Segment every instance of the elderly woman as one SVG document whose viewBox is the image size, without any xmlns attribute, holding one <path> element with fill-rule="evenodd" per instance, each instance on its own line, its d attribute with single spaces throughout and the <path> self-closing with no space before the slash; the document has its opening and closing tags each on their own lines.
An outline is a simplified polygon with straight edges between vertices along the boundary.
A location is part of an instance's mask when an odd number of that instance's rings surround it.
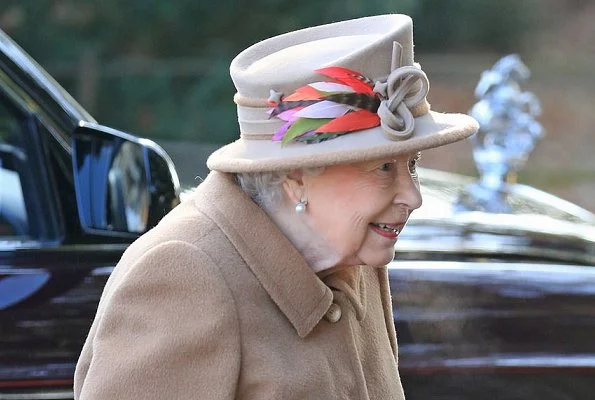
<svg viewBox="0 0 595 400">
<path fill-rule="evenodd" d="M 469 116 L 431 112 L 426 99 L 428 84 L 425 74 L 413 61 L 412 22 L 406 15 L 385 15 L 346 21 L 292 32 L 260 42 L 236 56 L 230 67 L 235 86 L 241 138 L 213 153 L 207 163 L 212 172 L 192 195 L 126 251 L 108 282 L 78 364 L 75 379 L 76 399 L 404 399 L 397 367 L 397 348 L 386 266 L 394 254 L 394 246 L 410 215 L 422 203 L 416 171 L 420 150 L 453 142 L 472 135 L 478 126 Z"/>
</svg>

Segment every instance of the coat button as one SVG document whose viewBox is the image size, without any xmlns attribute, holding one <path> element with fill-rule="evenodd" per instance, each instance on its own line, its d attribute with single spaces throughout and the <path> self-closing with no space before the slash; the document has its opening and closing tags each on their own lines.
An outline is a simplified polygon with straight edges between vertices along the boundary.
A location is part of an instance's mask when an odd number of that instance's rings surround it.
<svg viewBox="0 0 595 400">
<path fill-rule="evenodd" d="M 338 304 L 334 303 L 332 303 L 327 311 L 324 316 L 327 321 L 331 323 L 335 323 L 339 321 L 341 317 L 342 313 L 341 308 Z"/>
</svg>

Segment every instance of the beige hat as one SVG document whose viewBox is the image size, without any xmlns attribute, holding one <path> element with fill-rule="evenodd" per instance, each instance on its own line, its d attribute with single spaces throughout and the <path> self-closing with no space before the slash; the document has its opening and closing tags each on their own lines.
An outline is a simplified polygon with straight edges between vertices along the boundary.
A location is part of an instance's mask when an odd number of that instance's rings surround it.
<svg viewBox="0 0 595 400">
<path fill-rule="evenodd" d="M 209 169 L 226 172 L 255 172 L 323 166 L 364 161 L 437 147 L 466 138 L 477 131 L 478 125 L 474 119 L 464 114 L 447 114 L 430 111 L 426 98 L 429 86 L 426 76 L 413 59 L 413 31 L 411 18 L 405 15 L 381 15 L 334 23 L 295 31 L 262 41 L 241 52 L 231 63 L 230 72 L 237 90 L 234 100 L 237 105 L 241 138 L 212 153 L 207 162 Z"/>
</svg>

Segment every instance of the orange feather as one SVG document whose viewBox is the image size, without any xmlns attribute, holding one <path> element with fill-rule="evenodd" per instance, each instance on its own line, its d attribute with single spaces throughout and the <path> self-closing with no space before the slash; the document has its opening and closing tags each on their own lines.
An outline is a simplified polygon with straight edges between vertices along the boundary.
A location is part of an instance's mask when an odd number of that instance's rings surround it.
<svg viewBox="0 0 595 400">
<path fill-rule="evenodd" d="M 320 74 L 332 78 L 343 84 L 350 86 L 358 93 L 364 93 L 372 95 L 374 94 L 372 85 L 370 84 L 370 80 L 359 73 L 346 68 L 338 67 L 328 67 L 316 70 L 314 71 Z"/>
<path fill-rule="evenodd" d="M 327 123 L 316 129 L 316 133 L 328 133 L 349 132 L 371 128 L 380 125 L 380 119 L 377 114 L 367 110 L 363 109 L 350 112 Z"/>
<path fill-rule="evenodd" d="M 283 98 L 283 101 L 290 101 L 311 100 L 316 100 L 321 99 L 323 95 L 319 91 L 312 87 L 307 85 L 297 89 L 295 92 L 288 96 Z"/>
</svg>

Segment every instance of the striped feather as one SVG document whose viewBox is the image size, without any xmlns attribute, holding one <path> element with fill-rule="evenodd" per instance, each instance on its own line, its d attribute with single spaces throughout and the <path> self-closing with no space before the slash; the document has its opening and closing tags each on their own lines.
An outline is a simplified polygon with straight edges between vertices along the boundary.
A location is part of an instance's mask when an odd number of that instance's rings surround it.
<svg viewBox="0 0 595 400">
<path fill-rule="evenodd" d="M 376 112 L 380 104 L 380 99 L 374 95 L 370 95 L 361 93 L 337 93 L 324 97 L 323 99 L 335 102 L 341 104 L 343 104 L 371 111 L 372 112 Z"/>
<path fill-rule="evenodd" d="M 270 111 L 270 117 L 274 117 L 283 112 L 297 107 L 305 107 L 319 102 L 319 100 L 300 100 L 298 101 L 281 101 L 275 108 Z"/>
<path fill-rule="evenodd" d="M 309 144 L 313 144 L 322 142 L 328 140 L 332 139 L 338 136 L 338 134 L 333 134 L 335 133 L 330 134 L 318 133 L 316 134 L 311 135 L 309 134 L 305 134 L 300 136 L 295 139 L 297 142 Z"/>
</svg>

